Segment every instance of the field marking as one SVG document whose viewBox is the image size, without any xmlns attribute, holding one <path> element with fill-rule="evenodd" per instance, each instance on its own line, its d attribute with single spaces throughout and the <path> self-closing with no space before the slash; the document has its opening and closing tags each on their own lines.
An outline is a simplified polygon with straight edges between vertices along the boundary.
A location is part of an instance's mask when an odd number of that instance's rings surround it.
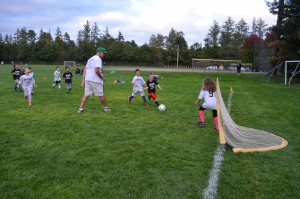
<svg viewBox="0 0 300 199">
<path fill-rule="evenodd" d="M 206 189 L 204 189 L 203 193 L 204 199 L 212 199 L 216 198 L 218 185 L 219 174 L 221 170 L 222 162 L 224 159 L 225 146 L 220 144 L 219 143 L 215 152 L 213 165 L 211 170 L 210 173 L 210 177 L 208 183 L 208 185 Z M 230 92 L 230 94 L 228 98 L 228 102 L 227 109 L 230 114 L 230 112 L 232 103 L 231 102 L 233 92 Z"/>
</svg>

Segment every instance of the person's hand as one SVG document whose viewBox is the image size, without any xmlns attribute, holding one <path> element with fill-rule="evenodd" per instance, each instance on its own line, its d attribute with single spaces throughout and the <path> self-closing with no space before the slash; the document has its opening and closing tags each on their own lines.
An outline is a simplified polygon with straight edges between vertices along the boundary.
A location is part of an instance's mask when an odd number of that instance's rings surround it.
<svg viewBox="0 0 300 199">
<path fill-rule="evenodd" d="M 196 105 L 199 105 L 199 103 L 197 99 L 195 102 Z"/>
<path fill-rule="evenodd" d="M 83 87 L 85 87 L 85 82 L 83 80 L 81 83 L 82 88 Z"/>
<path fill-rule="evenodd" d="M 107 79 L 103 76 L 102 79 L 104 81 Z"/>
</svg>

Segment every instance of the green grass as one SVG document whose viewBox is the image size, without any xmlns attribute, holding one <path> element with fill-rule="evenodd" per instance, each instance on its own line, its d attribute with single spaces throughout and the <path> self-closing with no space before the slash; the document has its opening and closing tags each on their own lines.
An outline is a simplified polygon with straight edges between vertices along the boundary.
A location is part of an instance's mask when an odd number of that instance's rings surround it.
<svg viewBox="0 0 300 199">
<path fill-rule="evenodd" d="M 259 198 L 263 199 L 286 198 L 300 198 L 300 134 L 300 110 L 299 106 L 300 90 L 295 88 L 274 87 L 261 84 L 261 74 L 242 74 L 239 78 L 233 73 L 159 73 L 163 78 L 160 82 L 163 89 L 157 91 L 159 101 L 167 106 L 167 111 L 159 112 L 152 100 L 149 107 L 145 107 L 140 96 L 135 97 L 131 103 L 127 103 L 127 97 L 132 91 L 131 83 L 133 72 L 117 71 L 114 76 L 109 76 L 109 71 L 105 71 L 107 79 L 105 87 L 106 100 L 113 112 L 105 113 L 97 97 L 90 97 L 86 105 L 84 114 L 78 114 L 77 110 L 84 90 L 80 87 L 80 76 L 75 76 L 72 93 L 67 95 L 63 82 L 61 91 L 51 88 L 54 66 L 32 66 L 38 87 L 35 91 L 32 108 L 28 106 L 23 97 L 23 93 L 14 92 L 10 66 L 0 66 L 0 100 L 1 104 L 0 119 L 0 198 L 169 198 L 203 198 L 202 191 L 206 188 L 219 136 L 215 133 L 211 111 L 206 112 L 207 126 L 200 130 L 196 124 L 198 120 L 197 108 L 194 104 L 204 76 L 219 78 L 222 94 L 226 104 L 231 86 L 235 90 L 232 99 L 231 115 L 234 121 L 240 125 L 262 129 L 283 137 L 290 143 L 287 147 L 276 151 L 253 153 L 241 153 L 235 154 L 228 148 L 223 162 L 218 189 L 218 198 Z M 125 84 L 113 84 L 114 79 L 125 80 Z M 142 71 L 142 76 L 146 78 L 147 71 Z"/>
</svg>

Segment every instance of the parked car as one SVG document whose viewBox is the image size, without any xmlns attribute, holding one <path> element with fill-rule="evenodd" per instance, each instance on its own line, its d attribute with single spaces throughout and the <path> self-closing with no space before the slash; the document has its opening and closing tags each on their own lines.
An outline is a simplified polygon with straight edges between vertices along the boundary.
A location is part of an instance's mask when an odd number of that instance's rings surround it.
<svg viewBox="0 0 300 199">
<path fill-rule="evenodd" d="M 218 67 L 216 66 L 209 66 L 205 68 L 208 70 L 218 70 Z"/>
</svg>

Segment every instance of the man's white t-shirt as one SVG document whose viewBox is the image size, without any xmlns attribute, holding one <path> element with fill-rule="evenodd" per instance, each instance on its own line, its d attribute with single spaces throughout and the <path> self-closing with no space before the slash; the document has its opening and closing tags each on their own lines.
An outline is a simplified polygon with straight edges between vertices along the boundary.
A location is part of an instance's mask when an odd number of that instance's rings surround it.
<svg viewBox="0 0 300 199">
<path fill-rule="evenodd" d="M 203 108 L 208 109 L 216 110 L 217 109 L 216 106 L 216 92 L 210 92 L 205 90 L 201 90 L 200 94 L 199 94 L 198 98 L 202 100 L 203 99 L 204 99 L 204 103 L 202 105 Z"/>
<path fill-rule="evenodd" d="M 99 77 L 98 76 L 95 71 L 95 68 L 99 68 L 99 69 L 102 74 L 102 62 L 101 58 L 97 55 L 92 56 L 87 62 L 86 67 L 85 81 L 90 81 L 103 84 L 103 80 Z"/>
</svg>

